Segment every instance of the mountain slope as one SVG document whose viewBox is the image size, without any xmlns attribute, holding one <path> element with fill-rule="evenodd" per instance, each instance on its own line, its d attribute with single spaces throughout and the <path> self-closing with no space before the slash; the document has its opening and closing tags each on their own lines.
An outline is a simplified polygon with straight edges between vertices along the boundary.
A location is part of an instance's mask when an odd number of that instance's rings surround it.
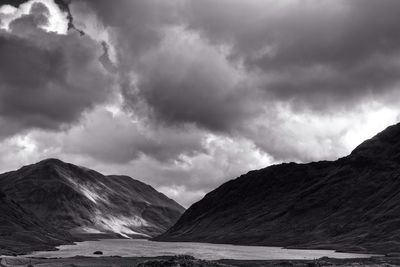
<svg viewBox="0 0 400 267">
<path fill-rule="evenodd" d="M 57 229 L 41 221 L 33 214 L 25 210 L 16 203 L 6 197 L 4 193 L 0 191 L 0 255 L 16 253 L 21 253 L 34 250 L 46 250 L 51 249 L 57 245 L 70 243 L 74 239 L 67 232 Z"/>
<path fill-rule="evenodd" d="M 306 164 L 281 164 L 250 172 L 226 183 L 208 194 L 200 201 L 191 206 L 171 229 L 155 239 L 163 241 L 192 241 L 254 245 L 290 246 L 314 248 L 331 248 L 343 250 L 400 251 L 400 124 L 391 127 L 357 147 L 349 156 L 331 162 L 325 161 Z"/>
<path fill-rule="evenodd" d="M 48 159 L 35 164 L 23 167 L 18 170 L 0 175 L 0 188 L 6 196 L 24 209 L 31 211 L 40 221 L 47 222 L 53 227 L 76 234 L 94 234 L 105 233 L 118 234 L 126 237 L 131 236 L 137 236 L 150 237 L 161 233 L 167 229 L 177 220 L 184 210 L 179 204 L 160 193 L 150 186 L 126 176 L 105 176 L 93 170 L 66 163 L 56 159 Z"/>
</svg>

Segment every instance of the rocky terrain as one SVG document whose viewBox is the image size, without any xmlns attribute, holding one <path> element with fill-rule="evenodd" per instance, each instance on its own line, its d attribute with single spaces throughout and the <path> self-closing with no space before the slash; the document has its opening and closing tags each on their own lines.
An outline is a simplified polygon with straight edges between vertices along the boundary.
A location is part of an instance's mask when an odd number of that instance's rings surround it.
<svg viewBox="0 0 400 267">
<path fill-rule="evenodd" d="M 371 139 L 366 141 L 356 148 L 349 156 L 333 161 L 324 161 L 305 164 L 288 163 L 272 166 L 259 170 L 250 172 L 226 183 L 208 194 L 200 201 L 191 206 L 173 227 L 155 239 L 163 241 L 194 241 L 203 242 L 312 248 L 330 248 L 349 251 L 400 252 L 400 124 L 390 127 Z"/>
<path fill-rule="evenodd" d="M 35 164 L 23 167 L 19 170 L 6 173 L 0 175 L 0 211 L 2 215 L 0 219 L 0 256 L 5 251 L 21 252 L 29 248 L 42 249 L 42 245 L 48 248 L 75 240 L 102 236 L 135 237 L 151 237 L 163 232 L 175 223 L 184 210 L 179 204 L 160 193 L 150 186 L 126 176 L 105 176 L 93 170 L 66 163 L 56 159 L 48 159 Z"/>
</svg>

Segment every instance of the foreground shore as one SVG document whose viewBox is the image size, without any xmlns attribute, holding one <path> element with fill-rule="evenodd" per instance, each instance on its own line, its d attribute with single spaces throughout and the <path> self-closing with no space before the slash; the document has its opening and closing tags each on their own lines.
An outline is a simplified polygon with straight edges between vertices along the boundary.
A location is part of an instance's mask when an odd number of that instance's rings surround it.
<svg viewBox="0 0 400 267">
<path fill-rule="evenodd" d="M 0 267 L 22 266 L 49 267 L 63 267 L 67 266 L 72 267 L 124 267 L 128 266 L 147 267 L 175 266 L 198 267 L 227 267 L 231 266 L 244 267 L 258 267 L 281 266 L 292 266 L 296 267 L 305 266 L 309 267 L 316 266 L 383 266 L 400 266 L 400 256 L 377 257 L 364 259 L 342 259 L 324 258 L 313 260 L 228 260 L 208 261 L 196 259 L 192 256 L 180 255 L 181 256 L 145 257 L 121 257 L 117 256 L 109 257 L 83 257 L 79 256 L 71 258 L 35 258 L 9 257 L 0 259 Z"/>
</svg>

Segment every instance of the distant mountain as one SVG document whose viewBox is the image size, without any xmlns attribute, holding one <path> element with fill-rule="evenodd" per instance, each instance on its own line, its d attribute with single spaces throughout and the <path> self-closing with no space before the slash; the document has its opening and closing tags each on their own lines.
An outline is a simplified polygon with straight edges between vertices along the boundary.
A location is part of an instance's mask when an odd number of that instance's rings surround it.
<svg viewBox="0 0 400 267">
<path fill-rule="evenodd" d="M 78 236 L 108 234 L 126 237 L 150 237 L 160 234 L 173 225 L 184 211 L 183 207 L 148 185 L 126 176 L 119 176 L 115 175 L 105 176 L 93 170 L 66 163 L 56 159 L 48 159 L 35 164 L 23 167 L 19 170 L 6 173 L 0 175 L 0 191 L 9 204 L 0 206 L 12 211 L 8 214 L 16 214 L 14 217 L 39 225 L 38 230 L 57 233 L 56 229 L 63 234 L 68 233 Z M 20 235 L 19 221 L 17 220 L 14 227 L 9 229 L 10 220 L 5 221 L 0 218 L 0 229 L 9 228 L 5 230 L 16 235 Z"/>
<path fill-rule="evenodd" d="M 303 164 L 290 163 L 277 165 L 250 172 L 226 183 L 208 194 L 200 201 L 192 205 L 182 216 L 174 226 L 155 240 L 168 241 L 191 241 L 253 245 L 285 246 L 315 248 L 332 248 L 342 250 L 365 250 L 383 252 L 400 251 L 400 124 L 390 127 L 370 140 L 364 142 L 348 156 L 334 161 L 326 161 Z"/>
</svg>

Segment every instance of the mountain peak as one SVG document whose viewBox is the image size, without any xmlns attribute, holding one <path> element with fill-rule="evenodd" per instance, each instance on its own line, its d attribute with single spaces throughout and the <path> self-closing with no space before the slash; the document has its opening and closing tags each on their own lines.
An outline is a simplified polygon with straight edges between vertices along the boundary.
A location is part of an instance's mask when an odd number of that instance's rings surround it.
<svg viewBox="0 0 400 267">
<path fill-rule="evenodd" d="M 396 160 L 400 159 L 400 123 L 393 125 L 388 127 L 384 130 L 373 137 L 365 141 L 355 148 L 350 155 L 350 157 L 360 157 L 374 159 L 379 158 L 387 160 Z"/>
<path fill-rule="evenodd" d="M 48 158 L 43 160 L 42 160 L 35 164 L 43 165 L 46 164 L 55 165 L 59 165 L 68 164 L 59 159 L 55 158 Z"/>
</svg>

